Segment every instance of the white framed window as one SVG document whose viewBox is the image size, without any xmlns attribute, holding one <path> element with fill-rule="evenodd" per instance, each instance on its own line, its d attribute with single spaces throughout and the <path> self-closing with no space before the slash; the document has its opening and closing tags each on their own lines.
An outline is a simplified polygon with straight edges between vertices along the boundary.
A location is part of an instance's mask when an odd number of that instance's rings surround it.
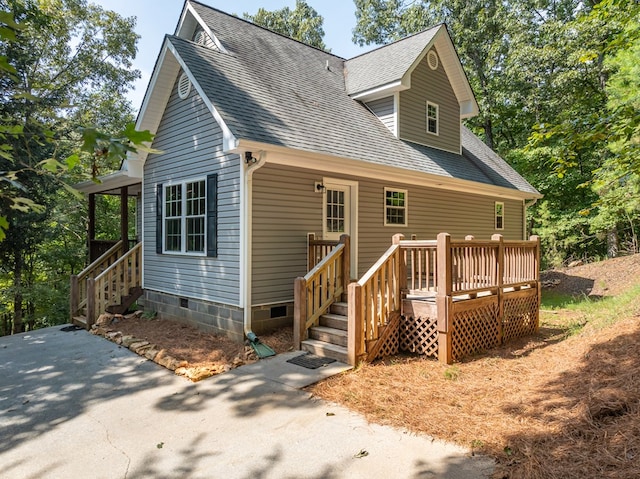
<svg viewBox="0 0 640 479">
<path fill-rule="evenodd" d="M 503 230 L 504 228 L 504 203 L 502 202 L 495 202 L 495 229 L 498 230 Z"/>
<path fill-rule="evenodd" d="M 388 188 L 384 188 L 385 206 L 384 226 L 407 226 L 408 222 L 408 194 L 407 190 Z"/>
<path fill-rule="evenodd" d="M 439 107 L 437 104 L 427 101 L 426 106 L 426 120 L 427 132 L 435 135 L 439 135 Z"/>
<path fill-rule="evenodd" d="M 203 178 L 165 185 L 164 190 L 163 221 L 164 225 L 163 252 L 170 253 L 205 254 L 207 242 L 206 227 L 207 205 L 207 195 L 206 180 Z"/>
</svg>

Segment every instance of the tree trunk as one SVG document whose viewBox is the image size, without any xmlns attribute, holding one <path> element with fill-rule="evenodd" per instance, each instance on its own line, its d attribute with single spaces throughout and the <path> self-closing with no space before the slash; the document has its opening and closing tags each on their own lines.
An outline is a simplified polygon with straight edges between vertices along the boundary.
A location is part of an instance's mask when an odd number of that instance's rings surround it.
<svg viewBox="0 0 640 479">
<path fill-rule="evenodd" d="M 22 253 L 20 251 L 16 251 L 15 257 L 14 274 L 13 282 L 14 290 L 14 314 L 12 334 L 20 333 L 23 332 L 23 324 L 22 317 L 23 313 L 22 308 L 23 304 L 22 283 L 23 261 Z"/>
<path fill-rule="evenodd" d="M 614 227 L 607 230 L 607 256 L 610 258 L 614 258 L 618 256 L 619 252 L 619 245 L 617 229 Z"/>
</svg>

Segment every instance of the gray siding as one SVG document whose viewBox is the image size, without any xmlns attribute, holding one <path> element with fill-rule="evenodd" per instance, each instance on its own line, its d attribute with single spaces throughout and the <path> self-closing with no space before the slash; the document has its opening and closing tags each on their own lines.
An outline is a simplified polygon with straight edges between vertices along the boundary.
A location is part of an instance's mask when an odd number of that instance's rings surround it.
<svg viewBox="0 0 640 479">
<path fill-rule="evenodd" d="M 396 132 L 396 117 L 394 109 L 394 97 L 393 96 L 377 100 L 366 103 L 367 106 L 382 122 L 395 136 Z"/>
<path fill-rule="evenodd" d="M 436 70 L 431 70 L 427 63 L 426 56 L 411 74 L 411 89 L 400 92 L 398 117 L 399 125 L 399 138 L 437 148 L 458 153 L 460 152 L 461 133 L 460 128 L 460 107 L 441 62 Z M 426 126 L 426 101 L 433 102 L 439 106 L 439 135 L 427 133 Z"/>
<path fill-rule="evenodd" d="M 522 202 L 416 186 L 366 179 L 323 172 L 267 164 L 254 174 L 253 195 L 253 305 L 292 300 L 294 279 L 306 273 L 306 234 L 313 231 L 319 237 L 322 233 L 322 195 L 314 192 L 314 182 L 326 177 L 358 181 L 359 200 L 358 251 L 358 278 L 367 271 L 391 244 L 391 236 L 401 232 L 408 239 L 415 233 L 419 239 L 435 239 L 438 232 L 449 232 L 455 240 L 471 234 L 480 239 L 489 239 L 494 233 L 502 233 L 506 239 L 522 239 Z M 384 227 L 384 190 L 385 186 L 408 190 L 408 227 Z M 499 232 L 494 229 L 494 201 L 503 201 L 505 205 L 505 229 Z"/>
<path fill-rule="evenodd" d="M 238 155 L 225 155 L 222 151 L 222 132 L 194 88 L 187 99 L 181 101 L 174 86 L 173 90 L 152 146 L 164 153 L 149 155 L 144 168 L 144 288 L 185 297 L 200 299 L 233 305 L 239 304 L 239 292 L 240 258 L 239 254 L 240 234 L 239 218 L 240 212 L 240 162 Z M 156 254 L 156 184 L 171 181 L 180 181 L 212 174 L 218 173 L 218 258 L 211 258 L 202 256 L 161 254 Z"/>
</svg>

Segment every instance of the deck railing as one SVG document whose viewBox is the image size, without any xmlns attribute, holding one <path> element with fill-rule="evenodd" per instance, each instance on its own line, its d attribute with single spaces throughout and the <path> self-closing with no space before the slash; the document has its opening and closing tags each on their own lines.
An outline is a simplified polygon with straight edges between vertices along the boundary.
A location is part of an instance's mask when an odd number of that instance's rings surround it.
<svg viewBox="0 0 640 479">
<path fill-rule="evenodd" d="M 372 348 L 379 348 L 380 332 L 401 309 L 403 300 L 407 294 L 431 298 L 437 308 L 437 331 L 440 336 L 438 357 L 447 362 L 456 357 L 456 344 L 451 334 L 464 318 L 479 325 L 489 312 L 495 316 L 498 341 L 503 339 L 502 321 L 511 321 L 507 315 L 529 315 L 535 308 L 535 318 L 529 318 L 522 330 L 537 327 L 537 306 L 539 302 L 539 283 L 540 243 L 537 237 L 532 236 L 529 241 L 504 241 L 501 235 L 495 235 L 488 241 L 468 237 L 464 240 L 454 240 L 446 233 L 440 233 L 436 241 L 405 240 L 402 235 L 394 235 L 393 244 L 374 266 L 356 283 L 349 284 L 349 362 L 354 365 L 359 361 L 371 357 Z M 513 338 L 519 334 L 518 327 L 510 324 Z M 466 345 L 470 351 L 476 345 Z M 465 342 L 465 337 L 455 339 Z"/>
<path fill-rule="evenodd" d="M 116 262 L 122 255 L 122 241 L 118 241 L 109 249 L 77 275 L 71 275 L 70 292 L 70 321 L 73 322 L 73 318 L 77 316 L 83 316 L 87 303 L 88 294 L 87 285 L 88 278 L 94 278 Z"/>
<path fill-rule="evenodd" d="M 321 261 L 339 244 L 340 240 L 330 240 L 316 239 L 315 234 L 311 233 L 308 236 L 308 240 L 307 271 L 310 271 Z"/>
<path fill-rule="evenodd" d="M 299 349 L 301 341 L 306 339 L 308 329 L 317 324 L 320 316 L 326 312 L 333 303 L 339 300 L 346 291 L 350 276 L 350 239 L 348 235 L 342 235 L 336 246 L 304 276 L 296 279 L 294 289 L 294 346 Z"/>
<path fill-rule="evenodd" d="M 132 288 L 141 286 L 140 268 L 141 264 L 142 244 L 138 244 L 105 270 L 94 278 L 89 278 L 87 281 L 88 288 L 87 319 L 87 326 L 90 326 L 96 320 L 98 315 L 106 311 L 108 306 L 120 304 L 125 296 L 129 295 Z"/>
</svg>

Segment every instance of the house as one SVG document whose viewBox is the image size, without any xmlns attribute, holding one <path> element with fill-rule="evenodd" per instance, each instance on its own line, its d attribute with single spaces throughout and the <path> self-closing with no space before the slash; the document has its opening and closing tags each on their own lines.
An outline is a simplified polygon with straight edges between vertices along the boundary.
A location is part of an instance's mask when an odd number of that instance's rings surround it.
<svg viewBox="0 0 640 479">
<path fill-rule="evenodd" d="M 141 152 L 124 163 L 121 171 L 104 178 L 101 184 L 85 184 L 80 189 L 91 195 L 109 192 L 139 198 L 139 249 L 144 306 L 163 317 L 186 320 L 206 330 L 221 332 L 239 341 L 247 334 L 290 323 L 294 314 L 294 279 L 308 273 L 309 237 L 335 240 L 349 234 L 349 277 L 360 278 L 386 250 L 394 234 L 433 240 L 441 230 L 458 239 L 470 235 L 487 239 L 498 232 L 507 240 L 525 240 L 526 205 L 542 195 L 461 123 L 478 113 L 478 105 L 444 24 L 348 60 L 298 42 L 198 2 L 187 0 L 174 35 L 166 35 L 137 120 L 137 128 L 155 133 L 153 148 L 162 153 Z"/>
</svg>

